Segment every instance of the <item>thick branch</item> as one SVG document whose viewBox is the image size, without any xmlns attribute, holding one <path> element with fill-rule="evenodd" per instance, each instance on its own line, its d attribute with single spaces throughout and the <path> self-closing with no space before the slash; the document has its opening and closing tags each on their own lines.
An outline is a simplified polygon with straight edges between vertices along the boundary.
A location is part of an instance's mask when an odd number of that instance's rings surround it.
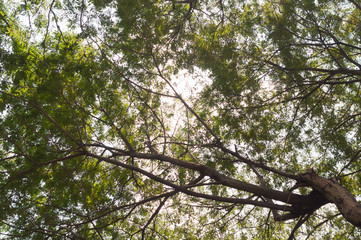
<svg viewBox="0 0 361 240">
<path fill-rule="evenodd" d="M 87 155 L 102 161 L 134 171 L 142 174 L 153 180 L 171 187 L 179 191 L 191 196 L 212 200 L 223 202 L 246 204 L 285 211 L 293 211 L 293 206 L 273 204 L 253 200 L 234 198 L 216 196 L 195 192 L 190 190 L 186 187 L 178 185 L 157 176 L 143 169 L 106 157 L 99 156 L 93 153 L 87 152 Z M 184 162 L 184 166 L 190 164 L 203 175 L 212 177 L 212 175 L 217 174 L 216 177 L 220 177 L 222 181 L 221 184 L 237 189 L 249 192 L 257 192 L 260 197 L 266 195 L 271 198 L 282 201 L 286 203 L 301 203 L 307 200 L 307 196 L 292 194 L 261 187 L 229 178 L 206 166 L 193 164 L 193 163 Z M 172 158 L 159 154 L 152 154 L 134 153 L 133 157 L 144 158 L 148 156 L 146 159 L 154 159 L 163 160 L 168 158 L 168 160 Z M 158 155 L 158 158 L 154 157 Z M 177 160 L 183 162 L 180 160 L 176 159 Z"/>
<path fill-rule="evenodd" d="M 319 176 L 313 171 L 309 170 L 308 172 L 302 175 L 303 180 L 310 184 L 311 187 L 324 195 L 327 200 L 335 204 L 338 208 L 340 212 L 344 217 L 348 221 L 352 224 L 357 227 L 361 227 L 361 206 L 350 192 L 334 180 L 324 178 Z"/>
<path fill-rule="evenodd" d="M 164 162 L 168 162 L 175 165 L 200 172 L 200 173 L 213 179 L 219 183 L 225 186 L 252 193 L 258 196 L 262 196 L 287 203 L 291 204 L 298 203 L 305 201 L 306 196 L 279 191 L 256 185 L 230 178 L 214 169 L 210 167 L 203 165 L 184 161 L 161 154 L 134 153 L 133 156 L 138 158 L 145 159 L 154 159 L 159 160 Z"/>
</svg>

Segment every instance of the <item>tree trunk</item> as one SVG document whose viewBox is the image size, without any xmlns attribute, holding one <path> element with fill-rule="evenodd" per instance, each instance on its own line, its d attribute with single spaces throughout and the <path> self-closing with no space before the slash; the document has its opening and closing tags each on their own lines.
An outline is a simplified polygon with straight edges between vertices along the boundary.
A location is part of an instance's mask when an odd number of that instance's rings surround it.
<svg viewBox="0 0 361 240">
<path fill-rule="evenodd" d="M 331 202 L 335 204 L 338 208 L 343 217 L 352 224 L 357 227 L 361 227 L 361 207 L 360 203 L 356 201 L 355 197 L 346 189 L 339 184 L 336 180 L 331 179 L 327 179 L 319 176 L 311 169 L 306 173 L 301 175 L 302 179 L 308 183 L 313 189 L 323 194 L 326 199 Z"/>
</svg>

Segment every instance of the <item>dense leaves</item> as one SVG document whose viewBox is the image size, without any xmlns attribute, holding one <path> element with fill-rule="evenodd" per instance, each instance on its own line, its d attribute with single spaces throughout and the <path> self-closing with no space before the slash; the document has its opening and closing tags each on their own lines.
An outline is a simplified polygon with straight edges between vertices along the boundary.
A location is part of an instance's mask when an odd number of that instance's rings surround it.
<svg viewBox="0 0 361 240">
<path fill-rule="evenodd" d="M 146 0 L 70 1 L 12 1 L 0 4 L 0 228 L 4 239 L 295 239 L 360 239 L 361 220 L 348 212 L 361 212 L 360 199 L 361 84 L 360 37 L 361 5 L 354 0 L 320 1 L 246 1 L 224 0 L 150 1 Z"/>
</svg>

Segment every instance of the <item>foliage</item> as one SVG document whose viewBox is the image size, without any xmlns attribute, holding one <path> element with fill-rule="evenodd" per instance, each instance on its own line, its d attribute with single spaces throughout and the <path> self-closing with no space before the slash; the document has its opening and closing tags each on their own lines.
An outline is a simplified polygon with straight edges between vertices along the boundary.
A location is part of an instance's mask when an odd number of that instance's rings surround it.
<svg viewBox="0 0 361 240">
<path fill-rule="evenodd" d="M 278 219 L 275 211 L 295 213 L 299 199 L 312 199 L 310 185 L 288 192 L 310 167 L 320 176 L 337 179 L 358 201 L 361 196 L 360 187 L 361 97 L 360 93 L 361 5 L 353 0 L 262 1 L 208 0 L 153 0 L 82 1 L 53 0 L 48 1 L 12 1 L 0 4 L 0 203 L 0 231 L 6 239 L 304 239 L 359 239 L 361 229 L 339 213 L 335 205 L 322 203 L 317 208 L 286 219 Z M 284 200 L 289 194 L 294 200 Z"/>
</svg>

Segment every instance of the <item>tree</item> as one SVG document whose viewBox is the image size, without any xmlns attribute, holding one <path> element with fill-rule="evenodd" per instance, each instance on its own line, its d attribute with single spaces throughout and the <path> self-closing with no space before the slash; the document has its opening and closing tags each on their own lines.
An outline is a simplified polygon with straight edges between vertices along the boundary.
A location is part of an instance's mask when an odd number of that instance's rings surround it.
<svg viewBox="0 0 361 240">
<path fill-rule="evenodd" d="M 360 175 L 361 101 L 360 95 L 361 5 L 354 0 L 292 1 L 178 0 L 155 1 L 144 0 L 68 1 L 54 0 L 50 2 L 34 1 L 0 3 L 1 52 L 0 123 L 0 229 L 5 238 L 18 239 L 183 239 L 356 239 L 361 235 Z M 195 86 L 182 93 L 182 84 L 187 80 Z"/>
</svg>

